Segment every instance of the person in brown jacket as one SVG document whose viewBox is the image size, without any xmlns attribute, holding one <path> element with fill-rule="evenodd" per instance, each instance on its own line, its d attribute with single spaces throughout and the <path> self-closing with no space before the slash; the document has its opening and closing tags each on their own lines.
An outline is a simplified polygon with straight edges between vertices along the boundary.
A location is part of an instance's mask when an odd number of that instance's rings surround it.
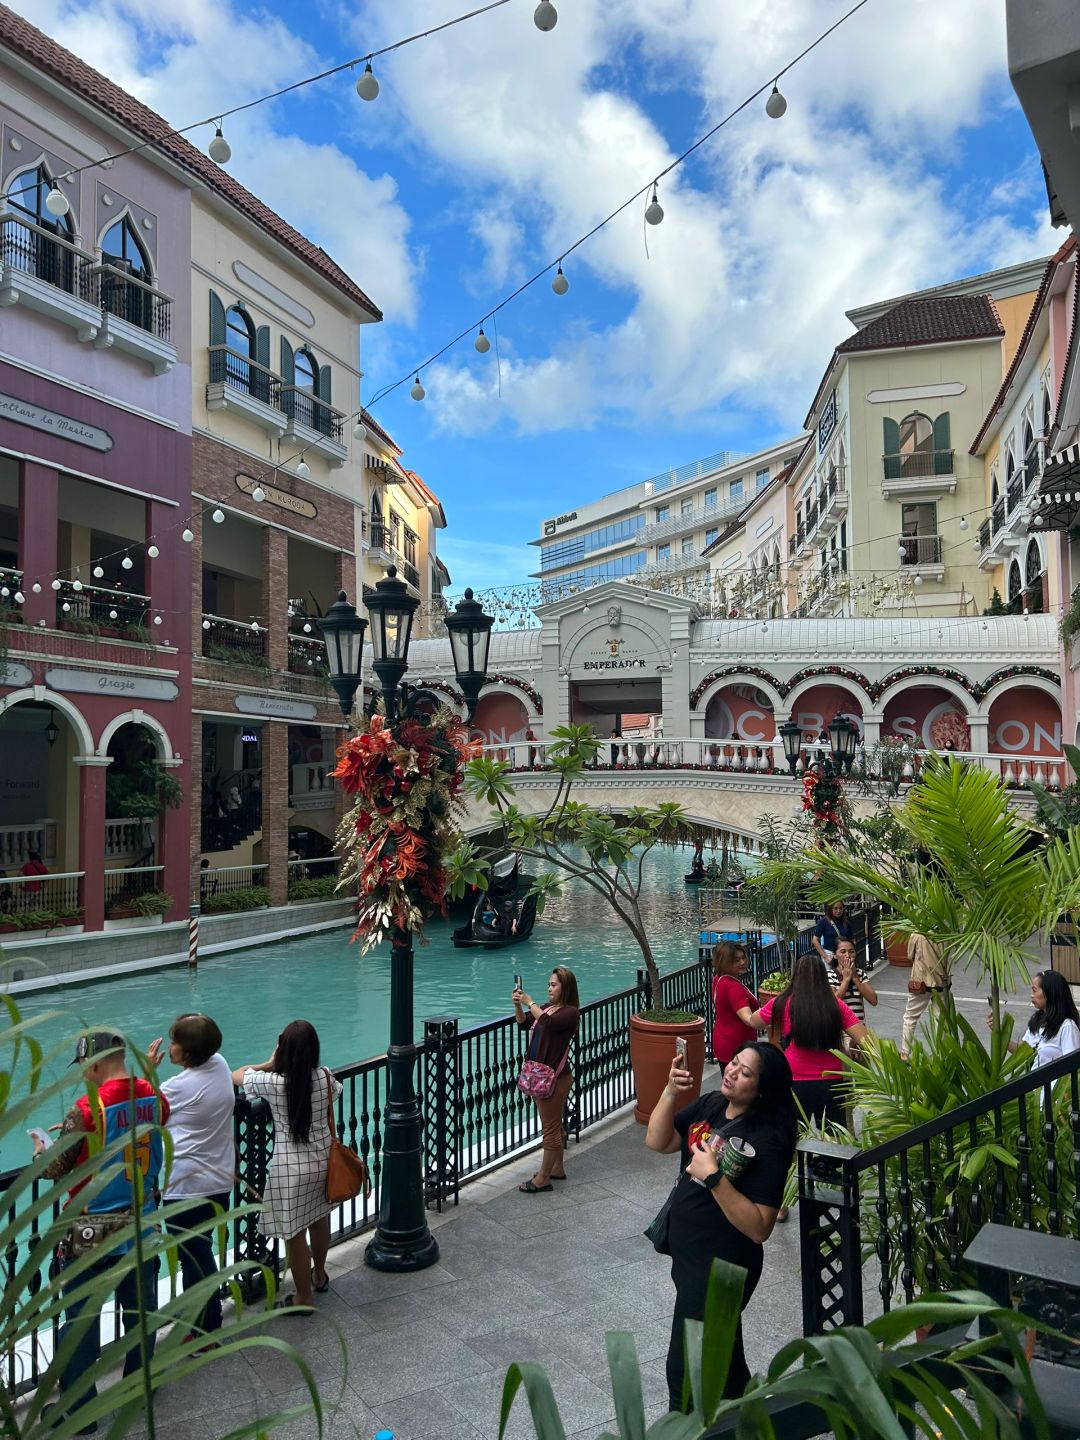
<svg viewBox="0 0 1080 1440">
<path fill-rule="evenodd" d="M 516 1019 L 519 1026 L 530 1030 L 529 1058 L 551 1067 L 556 1076 L 555 1089 L 549 1098 L 536 1100 L 542 1132 L 543 1146 L 541 1164 L 534 1176 L 519 1186 L 521 1192 L 531 1194 L 553 1190 L 552 1180 L 565 1181 L 564 1155 L 567 1137 L 563 1122 L 566 1101 L 574 1079 L 568 1068 L 569 1049 L 578 1029 L 580 1006 L 576 976 L 564 966 L 556 966 L 552 973 L 548 985 L 548 1003 L 542 1006 L 516 986 L 512 993 Z"/>
<path fill-rule="evenodd" d="M 950 985 L 947 963 L 934 944 L 921 934 L 914 932 L 909 936 L 907 951 L 912 966 L 908 986 L 908 998 L 903 1018 L 900 1050 L 902 1059 L 908 1060 L 912 1038 L 919 1020 L 929 1005 L 933 995 L 948 990 Z"/>
</svg>

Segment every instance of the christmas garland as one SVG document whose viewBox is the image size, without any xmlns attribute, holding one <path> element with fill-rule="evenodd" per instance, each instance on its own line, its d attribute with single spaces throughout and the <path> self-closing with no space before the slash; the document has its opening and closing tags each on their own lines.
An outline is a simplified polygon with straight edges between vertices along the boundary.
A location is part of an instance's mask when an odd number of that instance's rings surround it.
<svg viewBox="0 0 1080 1440">
<path fill-rule="evenodd" d="M 803 778 L 802 810 L 809 814 L 816 835 L 821 842 L 833 842 L 840 836 L 843 824 L 844 800 L 841 781 L 837 776 L 827 774 L 816 766 L 806 771 Z"/>
<path fill-rule="evenodd" d="M 339 836 L 346 858 L 346 877 L 356 881 L 359 895 L 356 937 L 362 940 L 365 952 L 383 939 L 392 926 L 414 933 L 423 942 L 423 922 L 436 914 L 446 915 L 444 856 L 456 846 L 458 834 L 453 818 L 454 807 L 464 808 L 460 796 L 466 764 L 479 748 L 469 742 L 465 726 L 449 710 L 439 709 L 429 722 L 409 717 L 391 727 L 383 716 L 374 715 L 342 746 L 334 776 L 347 794 L 358 797 L 354 809 L 343 820 Z"/>
</svg>

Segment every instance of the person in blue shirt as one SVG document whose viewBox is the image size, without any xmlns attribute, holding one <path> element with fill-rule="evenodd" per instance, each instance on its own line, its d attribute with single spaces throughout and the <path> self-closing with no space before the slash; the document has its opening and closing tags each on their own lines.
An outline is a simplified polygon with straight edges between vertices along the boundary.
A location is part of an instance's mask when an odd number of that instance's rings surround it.
<svg viewBox="0 0 1080 1440">
<path fill-rule="evenodd" d="M 853 930 L 846 916 L 845 906 L 842 899 L 828 904 L 816 922 L 812 943 L 814 950 L 828 966 L 840 940 L 854 940 Z"/>
</svg>

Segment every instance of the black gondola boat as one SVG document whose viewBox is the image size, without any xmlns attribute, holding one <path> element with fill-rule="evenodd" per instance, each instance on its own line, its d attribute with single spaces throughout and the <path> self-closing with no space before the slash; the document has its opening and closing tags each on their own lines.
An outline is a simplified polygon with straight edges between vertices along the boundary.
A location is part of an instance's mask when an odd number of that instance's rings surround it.
<svg viewBox="0 0 1080 1440">
<path fill-rule="evenodd" d="M 486 902 L 490 902 L 497 914 L 509 905 L 515 905 L 519 889 L 531 883 L 531 877 L 520 874 L 516 855 L 505 855 L 493 863 L 488 889 L 481 894 L 467 923 L 452 931 L 452 941 L 456 948 L 500 949 L 517 944 L 530 937 L 535 923 L 537 896 L 526 895 L 516 912 L 516 926 L 512 931 L 502 926 L 489 926 L 482 924 L 480 916 Z"/>
</svg>

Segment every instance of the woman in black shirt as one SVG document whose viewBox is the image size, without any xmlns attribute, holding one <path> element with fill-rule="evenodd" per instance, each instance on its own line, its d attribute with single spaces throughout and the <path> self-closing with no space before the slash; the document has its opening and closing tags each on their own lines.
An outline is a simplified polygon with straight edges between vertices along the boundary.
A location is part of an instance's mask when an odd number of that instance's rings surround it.
<svg viewBox="0 0 1080 1440">
<path fill-rule="evenodd" d="M 746 1307 L 761 1276 L 764 1244 L 775 1225 L 795 1147 L 796 1119 L 790 1068 L 782 1052 L 770 1044 L 749 1043 L 737 1051 L 725 1069 L 721 1087 L 677 1111 L 680 1094 L 693 1084 L 691 1074 L 673 1062 L 667 1086 L 650 1118 L 645 1145 L 666 1154 L 681 1149 L 682 1173 L 670 1209 L 669 1240 L 676 1297 L 667 1364 L 670 1409 L 681 1411 L 684 1368 L 684 1321 L 703 1318 L 708 1278 L 713 1258 L 721 1258 L 747 1270 L 741 1309 Z M 755 1156 L 736 1182 L 721 1176 L 709 1137 L 722 1133 L 726 1138 L 741 1137 L 754 1147 Z M 725 1393 L 729 1397 L 741 1395 L 751 1376 L 744 1355 L 741 1320 L 737 1328 Z"/>
<path fill-rule="evenodd" d="M 554 1190 L 553 1182 L 566 1180 L 564 1159 L 567 1136 L 563 1121 L 567 1098 L 573 1083 L 573 1076 L 568 1067 L 569 1050 L 578 1030 L 580 1014 L 577 982 L 573 972 L 563 966 L 556 966 L 548 982 L 548 1003 L 542 1006 L 517 987 L 511 993 L 518 1025 L 531 1030 L 528 1057 L 555 1070 L 556 1079 L 554 1091 L 548 1099 L 535 1099 L 541 1125 L 543 1148 L 540 1166 L 532 1178 L 519 1185 L 520 1192 L 531 1194 Z"/>
</svg>

